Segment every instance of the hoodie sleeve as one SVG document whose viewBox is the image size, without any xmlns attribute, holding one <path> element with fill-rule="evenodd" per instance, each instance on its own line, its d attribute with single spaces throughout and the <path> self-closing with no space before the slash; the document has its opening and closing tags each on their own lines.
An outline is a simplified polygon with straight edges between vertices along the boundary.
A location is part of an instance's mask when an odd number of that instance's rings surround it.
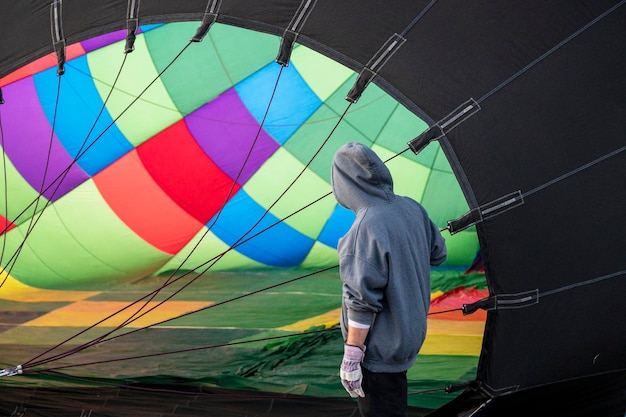
<svg viewBox="0 0 626 417">
<path fill-rule="evenodd" d="M 343 294 L 344 304 L 347 310 L 347 318 L 351 321 L 364 325 L 371 325 L 375 316 L 382 308 L 383 292 L 387 282 L 386 275 L 380 272 L 370 264 L 362 259 L 354 255 L 349 255 L 342 258 L 341 269 L 341 276 L 344 277 Z"/>
</svg>

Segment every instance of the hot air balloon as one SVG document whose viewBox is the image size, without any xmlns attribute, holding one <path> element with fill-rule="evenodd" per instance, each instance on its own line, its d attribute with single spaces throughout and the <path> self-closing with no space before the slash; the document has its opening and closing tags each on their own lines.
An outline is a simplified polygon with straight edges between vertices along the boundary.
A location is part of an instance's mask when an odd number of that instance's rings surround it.
<svg viewBox="0 0 626 417">
<path fill-rule="evenodd" d="M 410 376 L 412 413 L 439 415 L 494 415 L 522 407 L 534 413 L 623 413 L 626 333 L 614 320 L 623 315 L 624 236 L 619 216 L 626 201 L 624 162 L 625 59 L 620 47 L 626 30 L 624 1 L 564 2 L 501 5 L 493 2 L 306 2 L 191 1 L 179 4 L 163 1 L 56 2 L 25 1 L 5 6 L 1 20 L 3 47 L 0 69 L 3 177 L 2 309 L 10 319 L 3 330 L 3 388 L 58 389 L 119 380 L 126 389 L 160 381 L 197 394 L 198 387 L 242 388 L 245 393 L 236 397 L 243 406 L 250 406 L 250 388 L 269 401 L 285 400 L 291 408 L 350 415 L 354 402 L 322 402 L 342 396 L 336 366 L 328 357 L 338 356 L 336 242 L 353 220 L 330 196 L 329 169 L 333 152 L 346 141 L 361 140 L 382 156 L 393 173 L 397 192 L 420 200 L 446 232 L 451 255 L 444 270 L 434 270 L 429 337 Z M 478 251 L 485 273 L 462 274 Z M 7 406 L 27 408 L 33 396 L 18 397 Z M 550 409 L 536 408 L 534 399 L 548 396 Z M 134 415 L 150 400 L 135 398 Z M 96 395 L 87 387 L 78 402 Z M 276 397 L 270 393 L 297 394 L 305 397 Z"/>
</svg>

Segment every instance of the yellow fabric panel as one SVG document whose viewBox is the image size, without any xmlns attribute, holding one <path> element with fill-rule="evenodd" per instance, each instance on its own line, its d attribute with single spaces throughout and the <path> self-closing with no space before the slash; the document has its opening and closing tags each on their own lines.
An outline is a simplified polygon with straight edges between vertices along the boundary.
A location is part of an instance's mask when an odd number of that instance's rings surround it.
<svg viewBox="0 0 626 417">
<path fill-rule="evenodd" d="M 289 325 L 277 328 L 279 330 L 302 331 L 315 326 L 323 325 L 328 328 L 333 326 L 339 324 L 339 320 L 341 312 L 340 308 L 329 311 L 324 314 L 313 317 L 293 323 Z"/>
<path fill-rule="evenodd" d="M 50 312 L 42 316 L 23 324 L 23 326 L 54 326 L 89 327 L 113 314 L 114 316 L 103 321 L 98 326 L 114 327 L 120 325 L 136 312 L 139 318 L 126 325 L 126 327 L 143 327 L 178 317 L 183 314 L 209 306 L 212 302 L 174 301 L 168 301 L 157 307 L 158 302 L 150 302 L 144 307 L 145 302 L 140 302 L 122 311 L 120 311 L 131 303 L 114 301 L 79 301 Z M 148 311 L 143 317 L 141 313 Z"/>
<path fill-rule="evenodd" d="M 473 356 L 479 357 L 482 344 L 482 336 L 448 335 L 428 335 L 419 353 L 427 355 L 450 355 Z"/>
<path fill-rule="evenodd" d="M 429 320 L 426 339 L 419 353 L 427 355 L 446 355 L 479 356 L 481 351 L 483 335 L 484 323 L 482 322 L 441 320 Z"/>
<path fill-rule="evenodd" d="M 0 283 L 3 282 L 3 284 L 0 288 L 0 299 L 23 302 L 69 302 L 87 299 L 95 295 L 99 294 L 99 292 L 85 291 L 73 291 L 53 290 L 41 289 L 29 286 L 20 282 L 3 272 L 0 276 Z"/>
<path fill-rule="evenodd" d="M 427 334 L 440 335 L 440 334 L 455 335 L 483 336 L 485 323 L 483 321 L 457 320 L 440 320 L 428 319 L 428 325 Z"/>
</svg>

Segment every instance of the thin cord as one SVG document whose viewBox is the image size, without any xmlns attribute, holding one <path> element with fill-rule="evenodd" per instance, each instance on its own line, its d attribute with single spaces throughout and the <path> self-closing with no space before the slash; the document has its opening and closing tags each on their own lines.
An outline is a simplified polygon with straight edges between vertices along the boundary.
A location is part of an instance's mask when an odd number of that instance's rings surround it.
<svg viewBox="0 0 626 417">
<path fill-rule="evenodd" d="M 70 351 L 60 355 L 63 357 L 68 355 L 85 349 L 103 340 L 108 340 L 106 337 L 145 315 L 161 305 L 175 296 L 201 276 L 202 274 L 197 276 L 164 300 L 160 301 L 157 305 L 139 314 L 160 291 L 172 282 L 174 275 L 182 268 L 182 263 L 160 287 L 147 296 L 145 296 L 120 310 L 111 314 L 102 320 L 70 338 L 62 342 L 56 346 L 43 353 L 39 357 L 47 353 L 99 324 L 108 319 L 120 313 L 135 304 L 148 297 L 143 306 L 115 328 L 88 343 L 82 345 L 74 348 Z M 257 132 L 255 139 L 237 176 L 233 181 L 229 192 L 224 203 L 220 209 L 212 225 L 214 225 L 233 191 L 238 179 L 243 171 L 261 131 L 263 123 L 261 123 Z M 278 77 L 276 81 L 270 102 L 267 106 L 263 122 L 267 115 L 277 87 L 283 67 L 281 67 Z M 205 232 L 203 238 L 210 231 L 210 226 Z M 177 55 L 176 59 L 179 57 L 186 48 L 186 47 Z M 191 256 L 191 251 L 183 263 Z M 197 242 L 195 248 L 197 248 L 200 242 Z M 58 358 L 58 355 L 53 357 Z M 189 46 L 191 42 L 186 45 Z"/>
<path fill-rule="evenodd" d="M 437 1 L 438 0 L 432 0 L 424 9 L 424 10 L 415 17 L 412 21 L 403 31 L 400 35 L 400 37 L 404 38 L 407 33 L 413 28 L 434 5 Z"/>
<path fill-rule="evenodd" d="M 349 103 L 347 107 L 337 123 L 330 133 L 326 139 L 322 144 L 317 151 L 306 165 L 304 168 L 296 177 L 292 182 L 275 201 L 266 211 L 256 223 L 243 235 L 236 241 L 234 245 L 232 245 L 230 249 L 231 249 L 237 245 L 258 225 L 271 209 L 278 202 L 300 177 L 311 163 L 314 159 L 319 153 L 323 147 L 327 142 L 337 127 L 339 123 L 343 120 L 346 113 L 349 109 L 352 103 Z M 104 340 L 106 337 L 127 324 L 133 321 L 142 316 L 157 307 L 154 307 L 146 311 L 140 315 L 137 315 L 138 312 L 135 312 L 131 318 L 132 319 L 128 319 L 114 330 L 102 336 L 89 344 L 85 345 L 81 348 L 77 349 L 81 350 L 96 343 L 96 342 Z M 254 142 L 246 158 L 246 161 L 239 172 L 238 176 L 237 177 L 238 179 L 249 157 L 251 152 L 254 145 Z M 235 179 L 226 199 L 227 200 L 232 193 L 234 188 L 234 183 L 235 185 L 236 181 Z M 34 366 L 34 364 L 38 364 L 42 363 L 42 361 L 36 362 L 30 361 L 32 362 L 26 363 L 32 366 Z M 167 281 L 160 289 L 155 292 L 153 292 L 153 298 L 159 290 L 163 288 L 167 285 Z M 198 276 L 186 284 L 183 288 L 191 284 L 194 280 L 198 278 L 200 276 Z M 128 108 L 133 105 L 136 100 L 142 95 L 140 94 L 127 108 Z M 264 118 L 265 119 L 269 110 L 269 105 L 267 106 Z M 223 205 L 221 210 L 220 208 L 220 211 L 216 217 L 215 215 L 215 221 L 212 223 L 215 224 L 215 222 L 219 216 L 219 214 L 223 208 Z M 272 100 L 276 89 L 276 85 L 275 84 L 274 90 L 272 94 Z M 181 289 L 178 291 L 173 295 L 168 298 L 169 299 L 179 292 L 183 290 Z M 411 27 L 416 23 L 418 19 L 417 19 L 412 23 Z M 190 253 L 183 263 L 188 259 L 191 254 Z M 173 274 L 169 279 L 168 277 L 168 283 L 172 278 Z M 67 354 L 75 352 L 76 350 L 72 350 L 71 352 L 67 353 Z M 160 301 L 159 305 L 166 301 L 168 300 L 165 300 L 161 302 Z M 144 304 L 144 308 L 147 305 L 148 301 Z M 220 255 L 217 259 L 219 260 L 221 257 Z M 259 133 L 257 131 L 257 139 Z M 205 273 L 208 268 L 206 270 L 201 273 Z M 178 271 L 180 270 L 180 266 L 177 270 Z M 260 128 L 261 128 L 263 124 L 262 122 Z M 184 48 L 182 52 L 181 50 L 181 55 L 184 50 Z M 159 78 L 162 73 L 162 71 L 160 75 L 159 73 Z M 152 83 L 147 86 L 149 87 Z M 106 340 L 110 340 L 111 339 L 106 339 Z M 434 4 L 434 2 L 430 5 Z M 421 14 L 425 13 L 425 11 Z M 282 73 L 282 69 L 281 67 L 281 71 Z M 45 360 L 49 360 L 49 358 Z M 406 33 L 406 29 L 405 32 L 403 33 Z M 277 78 L 280 78 L 280 74 L 279 77 Z M 165 71 L 164 69 L 163 72 Z M 271 105 L 271 100 L 270 103 Z M 124 113 L 123 111 L 122 114 Z M 256 143 L 256 138 L 255 141 Z"/>
<path fill-rule="evenodd" d="M 210 349 L 244 344 L 256 342 L 275 340 L 293 337 L 298 337 L 332 331 L 336 331 L 340 330 L 339 327 L 332 327 L 319 330 L 307 331 L 303 332 L 277 336 L 273 336 L 251 340 L 239 341 L 213 345 L 182 349 L 163 352 L 130 356 L 119 358 L 88 362 L 84 363 L 58 366 L 46 369 L 42 371 L 56 370 L 93 365 L 139 359 L 191 352 Z M 24 369 L 23 373 L 35 373 L 42 372 L 39 370 L 32 370 Z"/>
<path fill-rule="evenodd" d="M 543 54 L 507 79 L 486 94 L 481 98 L 477 100 L 479 104 L 523 74 L 540 62 L 569 42 L 573 39 L 604 18 L 626 3 L 626 0 L 621 1 L 591 21 Z"/>
<path fill-rule="evenodd" d="M 141 331 L 162 324 L 203 311 L 260 293 L 281 286 L 336 268 L 338 266 L 333 266 L 284 281 L 279 283 L 237 296 L 196 310 L 185 313 L 173 318 L 163 320 L 140 328 L 134 329 L 125 333 L 106 338 L 115 331 L 110 331 L 96 340 L 84 344 L 75 349 L 58 354 L 54 356 L 45 358 L 39 361 L 31 360 L 21 365 L 25 369 L 31 367 L 38 366 L 65 357 L 83 350 L 96 344 L 114 339 Z M 69 339 L 69 340 L 81 334 L 94 327 L 108 318 L 118 313 L 136 303 L 137 301 L 95 324 Z M 113 330 L 120 330 L 120 326 Z M 39 355 L 36 359 L 43 355 Z"/>
</svg>

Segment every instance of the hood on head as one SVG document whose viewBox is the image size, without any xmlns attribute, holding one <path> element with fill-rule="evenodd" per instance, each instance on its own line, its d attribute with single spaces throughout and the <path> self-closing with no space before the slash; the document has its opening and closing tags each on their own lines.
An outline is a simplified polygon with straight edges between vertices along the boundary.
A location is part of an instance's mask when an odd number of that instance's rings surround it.
<svg viewBox="0 0 626 417">
<path fill-rule="evenodd" d="M 355 212 L 363 207 L 391 200 L 393 193 L 393 181 L 390 171 L 376 153 L 364 144 L 356 142 L 350 142 L 343 145 L 337 150 L 333 159 L 331 174 L 331 181 L 334 195 L 339 204 Z"/>
</svg>

